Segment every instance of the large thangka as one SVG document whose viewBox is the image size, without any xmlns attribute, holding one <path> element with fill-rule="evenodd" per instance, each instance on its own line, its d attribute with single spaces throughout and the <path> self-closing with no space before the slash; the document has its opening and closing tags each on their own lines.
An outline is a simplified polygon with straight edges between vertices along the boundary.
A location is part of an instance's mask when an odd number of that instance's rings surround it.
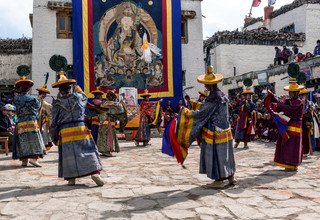
<svg viewBox="0 0 320 220">
<path fill-rule="evenodd" d="M 181 10 L 180 1 L 174 0 L 125 0 L 73 0 L 74 71 L 78 74 L 78 81 L 83 82 L 85 90 L 87 93 L 93 90 L 98 86 L 103 90 L 112 89 L 118 89 L 122 87 L 136 87 L 141 94 L 147 87 L 153 97 L 182 97 L 181 45 Z"/>
</svg>

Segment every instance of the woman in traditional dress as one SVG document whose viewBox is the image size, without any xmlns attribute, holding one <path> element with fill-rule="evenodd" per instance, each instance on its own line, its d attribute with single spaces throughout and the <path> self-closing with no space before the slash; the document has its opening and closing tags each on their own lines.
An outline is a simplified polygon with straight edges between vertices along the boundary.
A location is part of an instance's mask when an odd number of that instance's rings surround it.
<svg viewBox="0 0 320 220">
<path fill-rule="evenodd" d="M 52 117 L 52 137 L 53 141 L 59 148 L 59 170 L 58 175 L 68 181 L 68 185 L 75 185 L 76 179 L 77 178 L 91 175 L 92 180 L 99 186 L 103 186 L 104 182 L 100 175 L 102 167 L 96 145 L 89 130 L 85 125 L 85 111 L 87 103 L 87 98 L 78 85 L 77 88 L 78 92 L 71 93 L 71 85 L 76 83 L 76 81 L 72 79 L 67 79 L 66 76 L 61 74 L 59 81 L 51 85 L 54 88 L 59 88 L 59 93 L 57 99 L 53 102 Z"/>
<path fill-rule="evenodd" d="M 38 100 L 34 97 L 27 94 L 33 85 L 35 83 L 24 76 L 19 80 L 15 84 L 18 94 L 14 99 L 13 103 L 16 107 L 18 121 L 15 128 L 13 148 L 13 159 L 18 159 L 22 161 L 22 166 L 27 166 L 28 162 L 36 167 L 41 167 L 38 161 L 39 158 L 42 158 L 45 153 L 45 148 L 42 136 L 37 122 L 37 118 L 39 113 L 40 108 L 40 104 Z"/>
<path fill-rule="evenodd" d="M 108 91 L 107 94 L 107 101 L 108 105 L 104 107 L 108 107 L 111 109 L 107 112 L 99 115 L 100 127 L 99 125 L 98 139 L 97 144 L 99 152 L 104 156 L 109 157 L 113 157 L 112 152 L 120 152 L 120 149 L 118 139 L 116 133 L 115 125 L 116 121 L 113 115 L 117 113 L 118 112 L 113 111 L 111 108 L 117 109 L 117 106 L 111 107 L 116 104 L 115 102 L 117 97 L 114 91 Z"/>
<path fill-rule="evenodd" d="M 303 89 L 303 86 L 298 85 L 295 80 L 290 80 L 289 85 L 284 87 L 284 90 L 288 91 L 290 98 L 282 102 L 277 99 L 272 92 L 268 90 L 268 94 L 264 102 L 266 108 L 270 112 L 274 119 L 278 127 L 279 135 L 277 142 L 274 160 L 274 164 L 278 166 L 283 167 L 288 171 L 297 171 L 298 167 L 302 161 L 302 122 L 303 110 L 304 106 L 302 101 L 299 98 L 299 91 Z"/>
</svg>

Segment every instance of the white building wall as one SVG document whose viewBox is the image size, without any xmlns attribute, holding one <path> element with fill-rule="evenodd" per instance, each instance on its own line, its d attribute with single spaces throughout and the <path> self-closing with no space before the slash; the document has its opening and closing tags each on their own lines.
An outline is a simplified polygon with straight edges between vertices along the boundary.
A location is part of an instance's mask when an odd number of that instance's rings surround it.
<svg viewBox="0 0 320 220">
<path fill-rule="evenodd" d="M 197 77 L 205 72 L 204 58 L 203 51 L 203 36 L 202 23 L 201 0 L 182 0 L 181 2 L 182 6 L 182 10 L 192 10 L 196 12 L 196 18 L 188 20 L 188 44 L 182 44 L 182 70 L 186 70 L 186 84 L 183 88 L 194 87 L 191 89 L 186 91 L 186 95 L 187 94 L 192 98 L 198 98 L 198 91 L 204 90 L 204 86 L 197 82 Z"/>
<path fill-rule="evenodd" d="M 247 31 L 258 29 L 258 28 L 263 26 L 263 22 L 259 21 L 260 22 L 257 22 L 242 29 L 247 30 L 249 30 Z"/>
<path fill-rule="evenodd" d="M 212 58 L 212 63 L 216 72 L 223 74 L 225 78 L 234 76 L 234 67 L 236 67 L 237 76 L 251 71 L 255 71 L 267 68 L 270 64 L 273 64 L 273 60 L 275 53 L 274 46 L 256 45 L 240 45 L 232 44 L 228 45 L 226 44 L 222 44 L 211 50 Z"/>
<path fill-rule="evenodd" d="M 51 84 L 55 82 L 56 74 L 54 71 L 52 71 L 49 65 L 49 61 L 52 56 L 56 54 L 64 56 L 67 58 L 69 64 L 73 64 L 72 51 L 72 39 L 57 39 L 56 28 L 56 11 L 48 9 L 47 6 L 48 1 L 40 0 L 34 0 L 33 5 L 33 42 L 32 65 L 32 78 L 35 83 L 33 89 L 43 86 L 45 78 L 44 75 L 48 71 L 50 74 L 48 84 L 48 88 L 52 93 L 52 95 L 56 95 L 58 91 L 57 89 L 52 89 Z M 72 2 L 70 0 L 65 2 Z"/>
<path fill-rule="evenodd" d="M 300 33 L 301 32 L 305 33 L 306 29 L 306 9 L 307 5 L 303 5 L 299 7 L 287 12 L 287 13 L 280 15 L 272 19 L 271 20 L 270 25 L 270 29 L 273 30 L 278 31 L 283 28 L 294 23 L 295 25 L 295 29 L 296 33 Z"/>
<path fill-rule="evenodd" d="M 305 42 L 304 51 L 302 52 L 309 52 L 313 53 L 314 49 L 314 48 L 316 45 L 316 41 L 320 39 L 320 4 L 309 4 L 307 5 L 306 6 L 307 13 L 306 20 L 306 37 L 307 41 Z"/>
<path fill-rule="evenodd" d="M 2 54 L 4 55 L 0 55 L 0 79 L 19 79 L 19 77 L 16 71 L 18 66 L 22 65 L 26 65 L 31 66 L 32 59 L 31 56 L 33 55 L 29 54 L 14 55 L 10 55 Z"/>
</svg>

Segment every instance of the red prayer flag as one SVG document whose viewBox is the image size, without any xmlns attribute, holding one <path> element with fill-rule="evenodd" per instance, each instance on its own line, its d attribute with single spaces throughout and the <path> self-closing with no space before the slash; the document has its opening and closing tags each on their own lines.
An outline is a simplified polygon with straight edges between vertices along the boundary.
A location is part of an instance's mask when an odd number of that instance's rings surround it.
<svg viewBox="0 0 320 220">
<path fill-rule="evenodd" d="M 253 0 L 252 5 L 252 7 L 257 7 L 261 4 L 261 0 Z"/>
</svg>

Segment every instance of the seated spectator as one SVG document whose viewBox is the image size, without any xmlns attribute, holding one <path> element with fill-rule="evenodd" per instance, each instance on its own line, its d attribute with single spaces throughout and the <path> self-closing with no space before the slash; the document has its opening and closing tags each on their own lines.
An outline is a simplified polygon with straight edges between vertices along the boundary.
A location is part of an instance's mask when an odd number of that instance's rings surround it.
<svg viewBox="0 0 320 220">
<path fill-rule="evenodd" d="M 317 40 L 317 44 L 314 50 L 314 56 L 320 56 L 320 40 Z"/>
<path fill-rule="evenodd" d="M 306 55 L 305 59 L 308 59 L 313 57 L 313 54 L 309 52 L 307 52 Z"/>
<path fill-rule="evenodd" d="M 300 52 L 300 54 L 299 52 L 296 58 L 296 61 L 299 62 L 303 61 L 305 59 L 306 55 L 305 55 Z"/>
<path fill-rule="evenodd" d="M 281 58 L 284 64 L 288 63 L 289 59 L 289 58 L 291 55 L 291 51 L 285 46 L 283 46 L 283 50 L 281 52 Z"/>
<path fill-rule="evenodd" d="M 294 44 L 292 48 L 292 50 L 295 56 L 297 56 L 299 53 L 299 49 L 297 45 L 298 44 Z"/>
<path fill-rule="evenodd" d="M 0 114 L 0 137 L 9 137 L 9 147 L 10 151 L 12 149 L 12 145 L 13 129 L 12 125 L 8 116 L 10 110 L 5 106 L 3 107 L 2 108 Z"/>
</svg>

